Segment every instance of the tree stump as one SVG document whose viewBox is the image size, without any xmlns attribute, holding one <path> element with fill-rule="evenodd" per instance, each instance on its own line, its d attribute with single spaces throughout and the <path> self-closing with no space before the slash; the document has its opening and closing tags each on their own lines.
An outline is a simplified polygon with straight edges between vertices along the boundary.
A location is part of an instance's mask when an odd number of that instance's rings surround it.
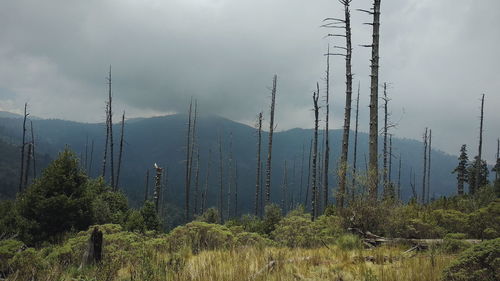
<svg viewBox="0 0 500 281">
<path fill-rule="evenodd" d="M 84 254 L 82 262 L 80 268 L 90 265 L 100 263 L 102 259 L 103 232 L 98 229 L 98 227 L 94 227 L 94 228 L 88 241 L 87 248 Z"/>
</svg>

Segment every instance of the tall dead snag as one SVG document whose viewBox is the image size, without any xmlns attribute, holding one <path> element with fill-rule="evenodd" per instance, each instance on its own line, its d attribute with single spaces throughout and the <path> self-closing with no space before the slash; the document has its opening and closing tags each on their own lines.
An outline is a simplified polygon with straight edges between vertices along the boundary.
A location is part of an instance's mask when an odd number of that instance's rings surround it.
<svg viewBox="0 0 500 281">
<path fill-rule="evenodd" d="M 238 163 L 239 162 L 235 161 L 235 170 L 234 168 L 235 176 L 234 182 L 235 184 L 235 189 L 234 214 L 235 217 L 238 217 Z"/>
<path fill-rule="evenodd" d="M 257 127 L 257 134 L 258 138 L 257 142 L 256 171 L 256 180 L 255 199 L 254 212 L 255 216 L 258 216 L 259 200 L 260 183 L 261 169 L 261 148 L 262 126 L 263 114 L 261 111 L 258 116 Z"/>
<path fill-rule="evenodd" d="M 145 188 L 145 192 L 144 203 L 148 200 L 149 194 L 148 196 L 149 188 L 149 169 L 146 170 Z"/>
<path fill-rule="evenodd" d="M 33 123 L 30 119 L 31 137 L 32 151 L 33 169 L 33 179 L 35 179 L 37 175 L 36 170 L 36 163 L 35 140 L 34 131 L 33 124 Z"/>
<path fill-rule="evenodd" d="M 223 212 L 223 163 L 222 144 L 222 137 L 220 133 L 219 134 L 219 168 L 220 172 L 219 177 L 220 188 L 219 193 L 219 200 L 218 205 L 219 211 L 220 221 L 221 225 L 224 221 Z"/>
<path fill-rule="evenodd" d="M 161 187 L 162 183 L 161 180 L 163 172 L 163 168 L 159 167 L 155 162 L 154 166 L 156 173 L 155 178 L 155 182 L 154 201 L 156 213 L 158 213 L 159 209 L 159 201 L 161 194 Z"/>
<path fill-rule="evenodd" d="M 23 128 L 22 140 L 21 149 L 21 162 L 19 184 L 19 192 L 22 192 L 24 187 L 23 185 L 24 175 L 24 164 L 25 154 L 25 150 L 26 138 L 25 140 L 26 134 L 26 121 L 29 114 L 28 112 L 27 114 L 27 103 L 25 103 L 24 109 Z"/>
<path fill-rule="evenodd" d="M 384 86 L 384 95 L 383 99 L 384 103 L 384 117 L 383 140 L 383 183 L 384 191 L 383 189 L 384 198 L 387 198 L 389 196 L 388 167 L 388 154 L 387 142 L 388 130 L 388 102 L 389 100 L 387 96 L 387 83 L 384 83 L 383 88 Z"/>
<path fill-rule="evenodd" d="M 370 109 L 369 147 L 369 164 L 368 179 L 369 195 L 370 199 L 374 201 L 377 200 L 378 188 L 378 83 L 379 61 L 380 13 L 381 0 L 374 0 L 372 10 L 369 11 L 365 10 L 361 10 L 373 16 L 372 31 L 372 45 L 364 45 L 364 47 L 370 47 L 372 50 L 371 62 Z"/>
<path fill-rule="evenodd" d="M 190 192 L 190 183 L 191 175 L 190 177 L 191 163 L 191 135 L 192 129 L 191 131 L 192 113 L 192 98 L 191 101 L 189 105 L 188 116 L 188 128 L 187 132 L 186 155 L 186 159 L 185 182 L 185 220 L 188 221 L 190 216 L 189 215 Z"/>
<path fill-rule="evenodd" d="M 482 164 L 481 166 L 482 160 L 482 148 L 483 132 L 484 102 L 485 95 L 483 93 L 481 100 L 481 107 L 480 122 L 479 143 L 478 152 L 478 156 L 476 160 L 477 165 L 475 179 L 475 185 L 471 192 L 473 194 L 480 189 L 480 184 L 481 170 Z"/>
<path fill-rule="evenodd" d="M 112 102 L 112 84 L 111 71 L 111 67 L 110 65 L 109 71 L 108 84 L 109 88 L 108 97 L 108 109 L 109 127 L 109 131 L 110 153 L 110 160 L 111 180 L 111 187 L 115 187 L 114 163 L 114 148 L 113 133 Z"/>
<path fill-rule="evenodd" d="M 119 188 L 119 179 L 121 170 L 122 158 L 123 153 L 124 137 L 124 126 L 125 116 L 125 112 L 123 112 L 121 124 L 121 131 L 119 149 L 119 154 L 117 172 L 116 181 L 114 189 L 116 192 Z"/>
<path fill-rule="evenodd" d="M 199 148 L 196 148 L 196 159 L 195 178 L 195 183 L 194 202 L 194 213 L 195 215 L 199 214 L 198 212 L 199 200 L 200 196 L 199 191 L 199 184 L 200 164 L 200 159 Z"/>
<path fill-rule="evenodd" d="M 422 194 L 421 203 L 425 205 L 426 188 L 427 160 L 428 134 L 428 130 L 426 127 L 425 132 L 423 137 L 424 147 L 424 151 L 423 155 L 424 155 L 423 171 L 422 176 L 423 174 L 422 187 Z"/>
<path fill-rule="evenodd" d="M 105 179 L 106 170 L 107 160 L 107 156 L 109 140 L 109 104 L 110 103 L 106 102 L 106 110 L 105 108 L 106 116 L 106 131 L 105 144 L 103 156 L 102 172 L 101 174 L 103 178 L 104 181 Z"/>
<path fill-rule="evenodd" d="M 427 195 L 427 203 L 431 202 L 430 201 L 430 183 L 431 165 L 431 153 L 432 145 L 432 130 L 429 130 L 428 143 L 428 158 L 427 177 L 427 185 L 426 189 Z"/>
<path fill-rule="evenodd" d="M 496 182 L 499 178 L 500 166 L 500 138 L 498 139 L 497 140 L 497 146 L 496 159 L 496 163 L 494 167 L 493 171 L 495 171 L 495 180 Z"/>
<path fill-rule="evenodd" d="M 287 162 L 285 159 L 284 164 L 283 174 L 282 189 L 282 198 L 281 207 L 283 214 L 286 214 L 287 212 L 287 171 Z"/>
<path fill-rule="evenodd" d="M 359 106 L 360 86 L 360 82 L 358 82 L 358 88 L 356 102 L 355 126 L 354 142 L 353 157 L 352 188 L 352 194 L 354 197 L 354 192 L 356 184 L 357 154 L 358 135 L 359 119 Z"/>
<path fill-rule="evenodd" d="M 193 172 L 192 174 L 194 159 L 193 161 L 194 155 L 194 153 L 197 146 L 196 130 L 197 118 L 198 113 L 197 112 L 197 99 L 195 99 L 194 102 L 194 112 L 192 121 L 191 132 L 190 131 L 191 137 L 191 144 L 189 148 L 190 152 L 189 153 L 190 157 L 189 162 L 189 170 L 188 174 L 189 180 L 189 189 L 191 189 L 191 183 Z M 194 202 L 194 205 L 196 205 L 196 202 Z"/>
<path fill-rule="evenodd" d="M 314 132 L 313 146 L 312 163 L 312 189 L 311 196 L 312 202 L 311 200 L 312 214 L 312 220 L 315 220 L 318 214 L 317 211 L 318 210 L 317 201 L 318 197 L 317 192 L 317 169 L 318 147 L 318 138 L 319 116 L 319 108 L 318 104 L 319 92 L 319 84 L 317 84 L 317 91 L 313 93 L 313 103 L 315 119 Z"/>
<path fill-rule="evenodd" d="M 229 161 L 228 166 L 229 164 L 228 171 L 228 184 L 227 203 L 227 218 L 230 219 L 231 217 L 231 212 L 230 214 L 231 208 L 231 191 L 233 179 L 233 167 L 232 163 L 233 159 L 232 152 L 232 132 L 230 132 L 229 149 Z"/>
<path fill-rule="evenodd" d="M 311 179 L 312 163 L 313 139 L 311 139 L 310 142 L 310 146 L 308 160 L 308 173 L 306 190 L 305 195 L 304 207 L 307 209 L 308 204 L 309 200 L 309 193 L 312 188 L 311 187 Z M 313 211 L 314 210 L 311 210 L 311 214 Z"/>
<path fill-rule="evenodd" d="M 303 142 L 302 147 L 302 153 L 301 166 L 300 177 L 299 194 L 298 202 L 302 202 L 303 184 L 304 167 L 305 155 L 305 146 Z"/>
<path fill-rule="evenodd" d="M 29 173 L 32 154 L 32 142 L 28 143 L 28 151 L 26 161 L 26 166 L 25 170 L 24 177 L 23 189 L 26 189 L 28 185 Z"/>
<path fill-rule="evenodd" d="M 273 84 L 271 94 L 270 122 L 269 136 L 268 147 L 268 152 L 266 170 L 266 190 L 265 203 L 266 205 L 270 203 L 271 187 L 271 173 L 272 149 L 273 137 L 274 127 L 275 105 L 276 89 L 277 79 L 277 75 L 274 75 L 273 80 Z"/>
<path fill-rule="evenodd" d="M 401 175 L 402 161 L 402 157 L 400 152 L 399 159 L 399 164 L 398 175 L 397 192 L 397 200 L 401 200 Z"/>
<path fill-rule="evenodd" d="M 205 185 L 203 193 L 202 191 L 201 205 L 201 209 L 200 213 L 202 213 L 205 211 L 207 204 L 208 189 L 209 185 L 210 174 L 211 160 L 211 156 L 212 152 L 210 148 L 209 150 L 208 155 L 207 167 L 205 177 Z"/>
</svg>

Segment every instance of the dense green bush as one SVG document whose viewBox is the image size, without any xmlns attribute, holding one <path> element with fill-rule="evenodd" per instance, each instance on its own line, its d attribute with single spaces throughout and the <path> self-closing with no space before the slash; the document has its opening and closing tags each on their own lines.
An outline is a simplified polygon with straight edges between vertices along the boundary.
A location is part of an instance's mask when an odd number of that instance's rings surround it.
<svg viewBox="0 0 500 281">
<path fill-rule="evenodd" d="M 0 277 L 9 273 L 9 260 L 15 256 L 17 252 L 21 250 L 24 245 L 24 243 L 23 242 L 11 239 L 6 239 L 8 240 L 0 240 Z"/>
<path fill-rule="evenodd" d="M 167 238 L 169 250 L 175 252 L 186 246 L 190 248 L 195 253 L 205 250 L 221 249 L 228 248 L 233 245 L 233 241 L 234 237 L 232 232 L 227 227 L 220 225 L 201 222 L 192 222 L 176 228 L 169 234 Z"/>
<path fill-rule="evenodd" d="M 500 238 L 497 239 L 486 241 L 472 247 L 461 254 L 459 258 L 443 271 L 442 280 L 451 281 L 493 281 L 500 280 Z"/>
<path fill-rule="evenodd" d="M 450 233 L 450 234 L 445 235 L 443 244 L 441 246 L 442 250 L 447 253 L 455 253 L 460 252 L 466 249 L 471 246 L 471 244 L 463 240 L 466 238 L 466 235 L 462 233 Z"/>
</svg>

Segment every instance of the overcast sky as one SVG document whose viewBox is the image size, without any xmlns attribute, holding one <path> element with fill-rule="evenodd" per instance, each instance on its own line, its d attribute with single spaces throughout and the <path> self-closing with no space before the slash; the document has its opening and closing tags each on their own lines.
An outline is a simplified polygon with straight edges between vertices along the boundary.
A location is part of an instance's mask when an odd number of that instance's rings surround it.
<svg viewBox="0 0 500 281">
<path fill-rule="evenodd" d="M 313 123 L 311 94 L 318 80 L 324 89 L 325 52 L 328 44 L 344 46 L 343 39 L 324 39 L 325 34 L 335 31 L 318 27 L 325 17 L 343 17 L 343 7 L 335 0 L 87 0 L 83 1 L 53 0 L 0 0 L 0 109 L 20 113 L 24 102 L 28 102 L 31 114 L 45 118 L 58 118 L 89 122 L 102 122 L 104 118 L 104 103 L 107 93 L 105 81 L 109 65 L 113 67 L 114 112 L 126 110 L 130 117 L 159 115 L 186 111 L 191 96 L 198 98 L 201 113 L 213 113 L 252 125 L 258 112 L 263 111 L 268 115 L 269 91 L 273 73 L 278 75 L 276 118 L 279 131 L 296 127 L 311 128 Z M 480 95 L 486 93 L 484 152 L 492 162 L 496 148 L 496 138 L 500 136 L 500 53 L 500 0 L 382 0 L 380 82 L 389 82 L 390 108 L 393 121 L 399 121 L 399 126 L 391 131 L 398 137 L 421 139 L 425 127 L 433 128 L 433 146 L 456 155 L 462 143 L 467 143 L 472 154 L 477 153 Z M 371 27 L 362 23 L 372 21 L 369 16 L 355 9 L 370 9 L 372 0 L 354 0 L 352 4 L 354 84 L 361 83 L 360 121 L 362 130 L 366 132 L 368 124 L 369 80 L 370 49 L 357 46 L 371 43 Z M 342 127 L 345 85 L 343 57 L 334 57 L 333 62 L 332 121 L 335 128 Z"/>
</svg>

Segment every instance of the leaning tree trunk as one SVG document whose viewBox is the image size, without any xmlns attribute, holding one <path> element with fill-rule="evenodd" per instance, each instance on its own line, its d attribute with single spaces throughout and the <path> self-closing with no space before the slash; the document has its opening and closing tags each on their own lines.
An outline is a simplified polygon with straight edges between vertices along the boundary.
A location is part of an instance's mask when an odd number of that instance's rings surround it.
<svg viewBox="0 0 500 281">
<path fill-rule="evenodd" d="M 482 149 L 483 131 L 483 127 L 484 107 L 484 99 L 485 95 L 484 94 L 482 95 L 481 104 L 480 127 L 479 142 L 478 152 L 477 165 L 475 179 L 476 177 L 475 184 L 475 185 L 471 193 L 473 193 L 473 194 L 479 190 L 480 186 L 480 179 L 481 175 L 480 170 L 481 172 L 482 153 Z"/>
<path fill-rule="evenodd" d="M 119 150 L 118 166 L 117 170 L 116 183 L 114 190 L 117 191 L 119 187 L 119 181 L 121 169 L 122 159 L 123 152 L 124 136 L 124 129 L 125 111 L 122 116 L 121 129 L 120 143 Z"/>
<path fill-rule="evenodd" d="M 318 138 L 319 116 L 319 108 L 318 104 L 319 92 L 319 84 L 317 84 L 317 92 L 313 92 L 313 102 L 315 119 L 314 132 L 314 139 L 312 159 L 312 189 L 311 196 L 312 202 L 311 200 L 312 214 L 312 220 L 316 219 L 318 206 L 317 205 L 317 168 Z"/>
<path fill-rule="evenodd" d="M 257 131 L 258 138 L 257 145 L 257 155 L 256 160 L 257 158 L 256 177 L 255 202 L 254 211 L 255 216 L 258 216 L 259 201 L 260 181 L 261 169 L 260 171 L 261 163 L 261 145 L 262 127 L 262 123 L 263 115 L 261 111 L 258 116 Z"/>
<path fill-rule="evenodd" d="M 346 182 L 347 170 L 348 152 L 349 140 L 350 126 L 351 114 L 352 92 L 352 68 L 351 64 L 352 52 L 351 33 L 350 14 L 350 7 L 349 7 L 351 0 L 343 0 L 339 1 L 344 5 L 345 18 L 346 52 L 345 63 L 346 61 L 346 92 L 345 109 L 344 122 L 340 168 L 339 191 L 339 207 L 344 208 L 344 203 L 346 191 Z"/>
<path fill-rule="evenodd" d="M 374 0 L 373 5 L 373 11 L 369 13 L 373 14 L 373 22 L 372 26 L 373 30 L 372 37 L 372 41 L 371 76 L 370 112 L 369 145 L 369 178 L 368 182 L 370 199 L 374 201 L 377 200 L 378 188 L 378 84 L 379 62 L 379 39 L 380 17 L 380 10 L 381 0 Z"/>
<path fill-rule="evenodd" d="M 272 149 L 273 137 L 274 127 L 275 105 L 276 89 L 277 79 L 277 75 L 274 75 L 273 80 L 273 84 L 271 94 L 271 98 L 270 121 L 270 129 L 269 133 L 268 152 L 267 162 L 266 169 L 266 192 L 265 201 L 266 205 L 270 203 L 271 187 L 271 179 Z"/>
<path fill-rule="evenodd" d="M 25 145 L 26 125 L 26 120 L 28 115 L 30 115 L 27 112 L 27 103 L 25 103 L 24 110 L 23 129 L 22 139 L 21 150 L 21 162 L 19 184 L 19 192 L 22 192 L 24 187 L 23 185 L 24 177 L 24 172 Z"/>
</svg>

